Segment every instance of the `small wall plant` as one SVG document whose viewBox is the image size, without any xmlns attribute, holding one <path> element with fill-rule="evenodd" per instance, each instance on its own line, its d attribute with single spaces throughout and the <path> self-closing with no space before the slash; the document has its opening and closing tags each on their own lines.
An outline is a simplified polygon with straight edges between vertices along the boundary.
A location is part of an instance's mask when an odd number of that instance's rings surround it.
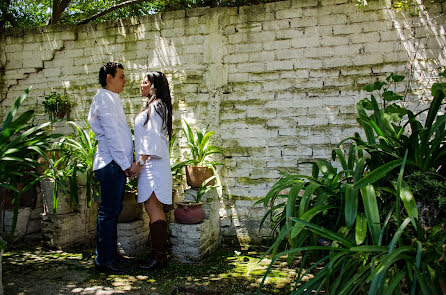
<svg viewBox="0 0 446 295">
<path fill-rule="evenodd" d="M 45 96 L 43 103 L 45 111 L 45 113 L 49 115 L 50 120 L 62 119 L 62 118 L 66 117 L 68 118 L 73 106 L 73 104 L 68 94 L 61 94 L 57 92 L 53 91 L 49 95 Z"/>
</svg>

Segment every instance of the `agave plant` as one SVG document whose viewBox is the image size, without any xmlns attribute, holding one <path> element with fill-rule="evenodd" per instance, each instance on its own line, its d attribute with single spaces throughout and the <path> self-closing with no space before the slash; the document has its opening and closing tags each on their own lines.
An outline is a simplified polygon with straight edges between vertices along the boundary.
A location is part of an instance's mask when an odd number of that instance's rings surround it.
<svg viewBox="0 0 446 295">
<path fill-rule="evenodd" d="M 50 144 L 54 139 L 60 136 L 59 134 L 49 134 L 46 129 L 51 123 L 47 122 L 37 126 L 32 126 L 32 121 L 34 117 L 34 111 L 30 110 L 26 111 L 16 118 L 18 110 L 29 94 L 30 88 L 27 88 L 24 92 L 15 102 L 10 109 L 0 130 L 0 186 L 14 192 L 13 202 L 14 204 L 14 211 L 11 235 L 15 230 L 19 205 L 19 196 L 29 189 L 39 180 L 39 177 L 34 171 L 40 164 L 36 161 L 37 155 L 44 155 Z M 32 179 L 20 191 L 17 187 L 18 182 L 28 175 Z"/>
</svg>

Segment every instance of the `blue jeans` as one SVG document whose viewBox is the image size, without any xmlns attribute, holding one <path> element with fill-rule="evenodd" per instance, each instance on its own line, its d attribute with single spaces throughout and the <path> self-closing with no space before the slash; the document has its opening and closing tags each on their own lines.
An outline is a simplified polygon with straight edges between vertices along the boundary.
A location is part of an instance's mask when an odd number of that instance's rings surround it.
<svg viewBox="0 0 446 295">
<path fill-rule="evenodd" d="M 117 253 L 117 226 L 118 218 L 123 206 L 123 197 L 126 178 L 125 174 L 122 170 L 119 165 L 113 161 L 104 167 L 95 171 L 95 175 L 100 184 L 100 190 L 101 202 L 98 209 L 97 226 L 96 251 L 96 256 L 95 261 L 97 265 L 112 266 L 113 258 Z"/>
</svg>

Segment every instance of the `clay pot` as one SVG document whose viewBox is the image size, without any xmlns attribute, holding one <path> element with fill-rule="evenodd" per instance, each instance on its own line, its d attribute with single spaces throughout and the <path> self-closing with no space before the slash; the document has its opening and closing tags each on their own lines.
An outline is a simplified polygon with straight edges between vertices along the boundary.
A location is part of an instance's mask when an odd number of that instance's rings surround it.
<svg viewBox="0 0 446 295">
<path fill-rule="evenodd" d="M 123 202 L 123 208 L 119 216 L 118 221 L 119 222 L 130 222 L 135 220 L 140 217 L 141 209 L 140 204 L 137 202 L 135 193 L 133 192 L 126 192 L 124 193 Z"/>
<path fill-rule="evenodd" d="M 173 189 L 172 190 L 172 204 L 163 204 L 163 209 L 164 213 L 167 213 L 175 209 L 175 205 L 174 205 L 176 201 L 176 197 L 177 191 Z"/>
<path fill-rule="evenodd" d="M 176 222 L 183 224 L 196 224 L 202 222 L 205 217 L 205 213 L 203 208 L 202 207 L 203 203 L 201 202 L 197 203 L 193 203 L 184 201 L 177 203 L 177 207 L 174 212 Z"/>
<path fill-rule="evenodd" d="M 213 172 L 211 168 L 204 166 L 205 167 L 193 166 L 186 166 L 186 172 L 187 184 L 192 188 L 199 188 L 204 181 L 209 178 L 213 176 Z M 208 182 L 206 186 L 213 185 L 216 183 L 213 179 L 212 181 Z"/>
</svg>

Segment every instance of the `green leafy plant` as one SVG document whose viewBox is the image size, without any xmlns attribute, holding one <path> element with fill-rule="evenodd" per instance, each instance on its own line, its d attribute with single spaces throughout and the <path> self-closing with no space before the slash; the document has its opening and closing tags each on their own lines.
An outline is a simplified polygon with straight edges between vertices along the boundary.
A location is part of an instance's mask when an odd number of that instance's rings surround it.
<svg viewBox="0 0 446 295">
<path fill-rule="evenodd" d="M 65 117 L 65 116 L 69 117 L 69 115 L 72 109 L 73 105 L 70 99 L 70 96 L 66 94 L 62 94 L 55 92 L 51 92 L 49 95 L 45 96 L 43 103 L 45 111 L 49 116 L 50 120 L 61 119 Z"/>
<path fill-rule="evenodd" d="M 88 208 L 91 204 L 92 200 L 97 199 L 99 195 L 99 186 L 95 178 L 93 170 L 94 157 L 96 152 L 98 143 L 93 132 L 85 118 L 84 121 L 85 128 L 82 128 L 78 123 L 71 121 L 68 122 L 73 128 L 75 134 L 65 137 L 61 144 L 64 149 L 68 160 L 67 166 L 71 168 L 70 190 L 73 197 L 77 199 L 77 185 L 81 184 L 86 186 L 86 195 Z M 84 182 L 79 180 L 85 175 L 86 181 Z"/>
<path fill-rule="evenodd" d="M 171 138 L 169 142 L 169 152 L 171 164 L 171 169 L 173 184 L 178 186 L 182 184 L 183 180 L 183 174 L 182 170 L 185 165 L 185 163 L 181 161 L 179 157 L 174 157 L 173 155 L 173 151 L 177 136 L 177 133 L 174 133 Z"/>
<path fill-rule="evenodd" d="M 87 206 L 90 207 L 93 200 L 99 198 L 99 186 L 94 176 L 93 167 L 94 157 L 97 146 L 97 141 L 93 132 L 85 119 L 84 120 L 85 128 L 75 122 L 72 121 L 66 122 L 73 127 L 73 134 L 63 137 L 59 142 L 54 144 L 51 152 L 44 156 L 45 160 L 49 163 L 49 168 L 44 172 L 44 177 L 54 180 L 53 195 L 53 213 L 56 213 L 58 200 L 58 193 L 66 194 L 69 193 L 70 197 L 70 206 L 79 204 L 78 186 L 82 185 L 86 187 Z"/>
<path fill-rule="evenodd" d="M 193 199 L 193 203 L 200 203 L 203 196 L 208 192 L 213 189 L 219 188 L 218 187 L 218 185 L 209 185 L 207 184 L 216 178 L 216 176 L 214 175 L 204 181 L 198 189 L 195 196 L 195 194 L 189 194 L 191 195 Z"/>
<path fill-rule="evenodd" d="M 206 128 L 201 129 L 197 128 L 195 130 L 195 135 L 187 121 L 184 121 L 183 132 L 187 140 L 187 144 L 189 148 L 189 154 L 188 158 L 185 163 L 188 165 L 198 166 L 221 165 L 221 163 L 210 160 L 208 156 L 215 154 L 221 154 L 221 148 L 210 144 L 209 140 L 215 132 L 213 131 L 207 131 Z"/>
<path fill-rule="evenodd" d="M 24 92 L 15 102 L 12 106 L 7 115 L 0 130 L 0 187 L 4 188 L 14 193 L 13 197 L 14 211 L 11 235 L 15 230 L 19 205 L 19 196 L 32 187 L 41 177 L 35 173 L 35 169 L 40 166 L 36 159 L 38 155 L 44 155 L 50 144 L 54 139 L 60 136 L 59 134 L 51 134 L 47 132 L 50 121 L 34 127 L 31 123 L 34 117 L 34 110 L 29 110 L 16 117 L 18 110 L 29 94 L 30 88 L 27 88 Z M 30 181 L 21 189 L 17 189 L 17 184 L 28 175 Z"/>
<path fill-rule="evenodd" d="M 50 150 L 43 156 L 47 163 L 48 167 L 43 173 L 42 178 L 53 181 L 52 197 L 53 201 L 52 203 L 53 205 L 53 214 L 56 214 L 58 205 L 59 195 L 60 193 L 65 194 L 70 193 L 70 202 L 70 207 L 78 203 L 77 195 L 71 194 L 71 190 L 66 189 L 70 187 L 69 182 L 71 173 L 71 169 L 67 166 L 67 162 L 68 158 L 61 147 L 61 142 L 56 142 L 58 143 L 54 143 Z"/>
<path fill-rule="evenodd" d="M 385 80 L 366 85 L 364 89 L 371 93 L 371 97 L 358 103 L 358 121 L 364 129 L 365 141 L 357 134 L 340 142 L 337 148 L 333 150 L 332 161 L 339 160 L 339 170 L 326 160 L 315 160 L 312 176 L 285 174 L 261 201 L 268 210 L 262 222 L 269 218 L 277 237 L 268 251 L 274 254 L 270 267 L 281 255 L 288 255 L 290 260 L 297 254 L 304 254 L 292 294 L 306 294 L 323 292 L 333 294 L 396 294 L 405 293 L 440 294 L 440 280 L 446 275 L 445 250 L 446 237 L 445 228 L 446 219 L 438 219 L 428 227 L 422 225 L 416 202 L 418 197 L 412 193 L 410 176 L 418 172 L 434 175 L 443 173 L 445 161 L 445 117 L 438 112 L 446 91 L 445 83 L 436 83 L 432 88 L 433 100 L 427 112 L 427 119 L 423 125 L 417 118 L 421 113 L 414 114 L 394 103 L 404 98 L 390 90 L 392 83 L 401 82 L 404 77 L 392 74 Z M 308 273 L 314 274 L 313 278 L 303 280 Z M 375 95 L 383 100 L 380 104 Z"/>
</svg>

